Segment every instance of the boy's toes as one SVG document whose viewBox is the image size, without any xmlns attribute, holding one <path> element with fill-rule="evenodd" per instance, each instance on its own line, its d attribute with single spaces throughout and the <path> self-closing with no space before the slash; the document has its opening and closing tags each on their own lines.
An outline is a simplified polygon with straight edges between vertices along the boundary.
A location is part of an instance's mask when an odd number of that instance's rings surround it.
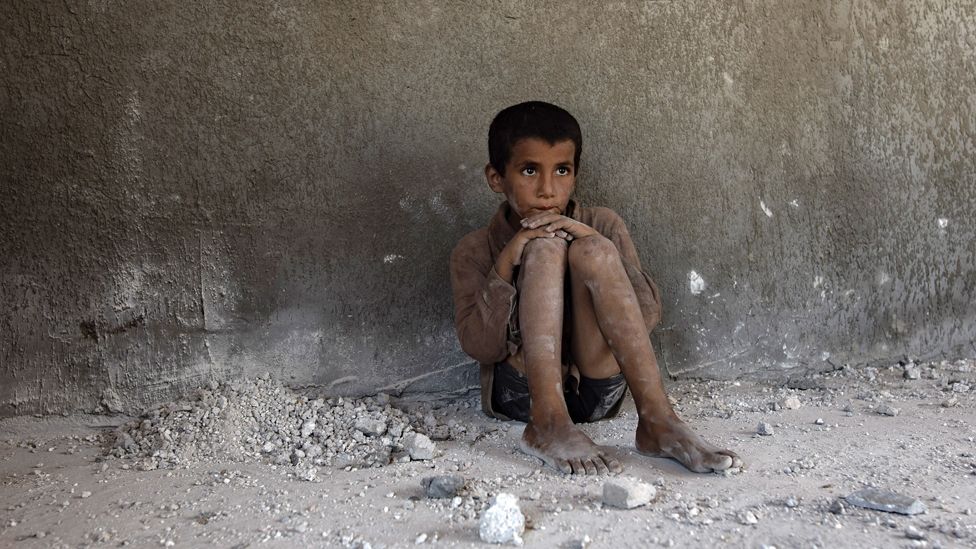
<svg viewBox="0 0 976 549">
<path fill-rule="evenodd" d="M 731 451 L 727 450 L 723 450 L 721 453 L 728 456 L 732 459 L 731 467 L 736 468 L 742 468 L 744 465 L 744 461 L 735 453 Z"/>
<path fill-rule="evenodd" d="M 582 462 L 585 469 L 585 474 L 590 475 L 597 475 L 597 468 L 594 462 L 596 459 L 586 459 Z"/>
<path fill-rule="evenodd" d="M 609 455 L 605 454 L 601 454 L 600 458 L 601 457 L 608 471 L 613 474 L 617 474 L 623 472 L 623 467 L 617 459 Z"/>
<path fill-rule="evenodd" d="M 573 470 L 572 466 L 568 460 L 560 459 L 551 464 L 557 469 L 564 474 L 572 474 Z"/>
<path fill-rule="evenodd" d="M 609 469 L 602 456 L 599 456 L 593 460 L 596 470 L 596 474 L 604 475 L 609 474 Z"/>
<path fill-rule="evenodd" d="M 572 467 L 572 474 L 582 475 L 587 473 L 584 467 L 581 459 L 577 458 L 574 458 L 569 461 Z"/>
<path fill-rule="evenodd" d="M 732 456 L 720 453 L 715 453 L 707 456 L 704 465 L 709 469 L 713 471 L 720 471 L 725 470 L 733 466 L 734 461 Z"/>
</svg>

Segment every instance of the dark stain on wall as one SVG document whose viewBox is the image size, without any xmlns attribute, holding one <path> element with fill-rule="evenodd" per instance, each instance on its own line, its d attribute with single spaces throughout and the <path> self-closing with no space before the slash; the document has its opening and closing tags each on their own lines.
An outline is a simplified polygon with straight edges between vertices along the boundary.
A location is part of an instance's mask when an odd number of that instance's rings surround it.
<svg viewBox="0 0 976 549">
<path fill-rule="evenodd" d="M 144 407 L 205 382 L 268 371 L 295 385 L 322 384 L 334 392 L 459 391 L 476 384 L 476 371 L 455 342 L 447 270 L 449 250 L 462 235 L 486 223 L 497 202 L 482 181 L 487 123 L 497 110 L 517 101 L 539 98 L 561 103 L 581 119 L 586 143 L 578 195 L 585 202 L 613 207 L 627 220 L 647 269 L 661 283 L 666 317 L 653 338 L 670 376 L 790 378 L 818 370 L 919 356 L 970 356 L 974 353 L 976 268 L 976 95 L 976 14 L 970 4 L 937 2 L 506 2 L 464 6 L 438 2 L 69 2 L 0 4 L 0 158 L 3 184 L 0 219 L 0 415 Z"/>
</svg>

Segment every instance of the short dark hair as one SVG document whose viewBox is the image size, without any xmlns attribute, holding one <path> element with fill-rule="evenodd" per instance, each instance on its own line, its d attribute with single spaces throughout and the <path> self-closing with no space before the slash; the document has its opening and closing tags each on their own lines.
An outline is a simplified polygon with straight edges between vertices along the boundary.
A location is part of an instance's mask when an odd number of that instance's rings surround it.
<svg viewBox="0 0 976 549">
<path fill-rule="evenodd" d="M 568 111 L 550 103 L 538 101 L 528 101 L 505 108 L 496 115 L 489 128 L 488 144 L 490 165 L 504 177 L 506 164 L 510 160 L 513 147 L 519 140 L 529 138 L 539 138 L 553 145 L 561 141 L 570 140 L 575 144 L 574 171 L 578 170 L 582 148 L 582 136 L 580 127 L 577 121 Z"/>
</svg>

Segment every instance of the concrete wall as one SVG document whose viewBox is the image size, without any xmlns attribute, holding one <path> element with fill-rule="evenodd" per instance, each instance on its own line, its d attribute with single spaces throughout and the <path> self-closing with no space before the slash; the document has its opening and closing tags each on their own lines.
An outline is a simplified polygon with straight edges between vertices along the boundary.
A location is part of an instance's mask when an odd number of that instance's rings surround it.
<svg viewBox="0 0 976 549">
<path fill-rule="evenodd" d="M 454 390 L 475 384 L 475 371 L 454 340 L 447 270 L 448 252 L 461 235 L 484 224 L 498 202 L 483 183 L 486 127 L 497 109 L 535 97 L 564 105 L 581 120 L 586 141 L 579 195 L 584 202 L 612 206 L 628 221 L 646 267 L 662 285 L 667 313 L 655 336 L 665 368 L 673 375 L 782 377 L 826 368 L 917 355 L 972 355 L 976 324 L 976 226 L 976 4 L 962 1 L 834 1 L 452 2 L 153 1 L 0 2 L 0 182 L 0 415 L 106 407 L 133 410 L 211 379 L 269 371 L 295 384 L 331 385 L 336 392 Z"/>
</svg>

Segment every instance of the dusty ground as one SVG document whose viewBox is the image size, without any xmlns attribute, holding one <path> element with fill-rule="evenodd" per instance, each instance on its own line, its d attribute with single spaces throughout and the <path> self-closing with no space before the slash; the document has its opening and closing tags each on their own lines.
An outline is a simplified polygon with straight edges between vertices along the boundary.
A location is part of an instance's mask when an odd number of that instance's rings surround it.
<svg viewBox="0 0 976 549">
<path fill-rule="evenodd" d="M 602 507 L 602 478 L 575 478 L 540 469 L 540 462 L 515 450 L 522 424 L 497 422 L 479 414 L 474 396 L 434 409 L 440 421 L 455 420 L 468 428 L 464 436 L 437 442 L 438 455 L 430 461 L 397 462 L 381 468 L 320 469 L 317 482 L 301 481 L 289 467 L 260 463 L 211 462 L 178 469 L 138 470 L 135 460 L 105 457 L 115 425 L 129 418 L 89 416 L 8 419 L 0 423 L 0 547 L 221 546 L 311 546 L 386 547 L 431 544 L 450 546 L 479 545 L 478 518 L 493 495 L 503 491 L 516 494 L 529 522 L 524 544 L 534 547 L 706 546 L 720 544 L 742 547 L 976 547 L 976 391 L 976 361 L 919 365 L 920 379 L 904 379 L 903 367 L 840 371 L 794 383 L 794 388 L 772 387 L 743 382 L 676 382 L 669 384 L 680 414 L 707 438 L 735 450 L 747 460 L 747 469 L 732 475 L 697 475 L 668 460 L 643 458 L 631 450 L 636 417 L 631 403 L 618 418 L 584 427 L 596 440 L 617 449 L 628 474 L 658 486 L 658 497 L 648 506 L 626 511 Z M 906 516 L 855 508 L 838 515 L 828 510 L 835 499 L 866 486 L 876 486 L 919 498 L 929 507 L 925 514 Z M 458 499 L 424 499 L 419 480 L 430 474 L 460 472 L 468 484 Z M 773 427 L 770 437 L 755 434 L 760 421 Z M 796 410 L 781 406 L 793 395 L 802 403 Z"/>
</svg>

